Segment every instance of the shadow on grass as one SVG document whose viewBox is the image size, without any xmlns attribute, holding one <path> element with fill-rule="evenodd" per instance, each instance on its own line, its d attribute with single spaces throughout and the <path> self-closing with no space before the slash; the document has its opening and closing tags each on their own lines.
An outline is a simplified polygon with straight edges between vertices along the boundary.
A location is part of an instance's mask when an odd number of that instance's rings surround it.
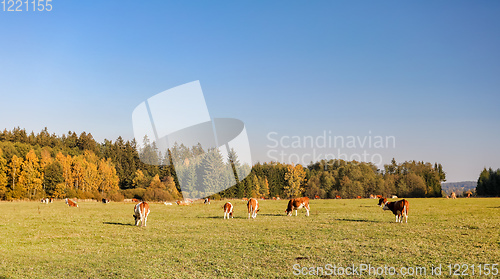
<svg viewBox="0 0 500 279">
<path fill-rule="evenodd" d="M 223 215 L 221 216 L 196 216 L 196 218 L 209 219 L 224 219 Z M 232 219 L 247 219 L 247 217 L 232 217 L 234 218 L 229 218 Z"/>
<path fill-rule="evenodd" d="M 114 225 L 129 226 L 133 226 L 135 225 L 130 223 L 126 223 L 110 222 L 103 222 L 103 224 Z"/>
<path fill-rule="evenodd" d="M 258 214 L 259 217 L 259 215 L 266 216 L 287 216 L 284 212 L 283 214 L 269 213 L 264 213 L 262 214 Z"/>
<path fill-rule="evenodd" d="M 497 207 L 486 207 L 489 208 L 496 209 L 500 209 L 500 206 L 495 206 Z"/>
<path fill-rule="evenodd" d="M 378 223 L 383 223 L 380 221 L 372 220 L 360 219 L 356 219 L 340 218 L 336 218 L 338 219 L 333 219 L 337 221 L 356 222 L 361 222 Z"/>
</svg>

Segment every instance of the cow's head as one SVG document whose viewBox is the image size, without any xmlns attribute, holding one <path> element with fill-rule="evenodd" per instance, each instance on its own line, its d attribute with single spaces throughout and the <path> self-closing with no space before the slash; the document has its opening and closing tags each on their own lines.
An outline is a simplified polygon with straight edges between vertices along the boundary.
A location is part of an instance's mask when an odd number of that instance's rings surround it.
<svg viewBox="0 0 500 279">
<path fill-rule="evenodd" d="M 379 201 L 378 206 L 383 207 L 386 205 L 387 201 L 387 199 L 385 198 L 380 198 Z"/>
<path fill-rule="evenodd" d="M 135 220 L 135 224 L 137 227 L 139 220 L 140 222 L 140 215 L 138 215 L 134 214 L 133 216 Z"/>
</svg>

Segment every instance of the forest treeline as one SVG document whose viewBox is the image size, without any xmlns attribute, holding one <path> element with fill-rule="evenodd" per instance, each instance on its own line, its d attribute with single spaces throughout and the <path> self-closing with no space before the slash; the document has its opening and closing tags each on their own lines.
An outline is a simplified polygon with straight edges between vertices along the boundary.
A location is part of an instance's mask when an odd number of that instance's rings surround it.
<svg viewBox="0 0 500 279">
<path fill-rule="evenodd" d="M 179 185 L 179 179 L 171 162 L 179 154 L 183 154 L 182 158 L 196 157 L 208 151 L 196 146 L 189 148 L 182 145 L 176 146 L 166 154 L 162 154 L 146 138 L 139 149 L 135 140 L 125 141 L 120 137 L 114 141 L 106 140 L 102 143 L 96 142 L 91 134 L 83 132 L 79 135 L 71 131 L 61 136 L 49 133 L 47 128 L 36 134 L 32 132 L 28 134 L 24 129 L 16 128 L 10 131 L 6 130 L 0 132 L 0 199 L 6 200 L 21 199 L 38 199 L 43 197 L 68 198 L 92 198 L 99 199 L 104 197 L 119 201 L 125 198 L 136 198 L 153 201 L 173 200 L 182 199 L 182 191 Z M 253 166 L 250 173 L 245 179 L 233 186 L 216 194 L 211 194 L 212 198 L 275 197 L 287 198 L 301 196 L 328 198 L 339 196 L 343 198 L 367 197 L 371 194 L 388 196 L 395 195 L 402 197 L 442 197 L 441 182 L 445 181 L 445 174 L 441 165 L 413 161 L 398 163 L 393 159 L 391 163 L 387 165 L 381 170 L 371 163 L 337 160 L 315 162 L 307 166 L 286 164 L 278 162 L 258 163 Z M 151 157 L 163 161 L 163 165 L 145 164 Z M 229 160 L 234 166 L 239 164 L 237 154 L 231 154 Z M 220 153 L 210 157 L 220 161 L 224 159 Z M 188 168 L 178 170 L 181 176 L 189 172 Z M 191 190 L 197 191 L 194 181 Z"/>
<path fill-rule="evenodd" d="M 476 190 L 476 194 L 480 196 L 489 196 L 500 197 L 500 168 L 495 171 L 490 168 L 488 169 L 484 168 L 479 177 L 477 184 Z"/>
</svg>

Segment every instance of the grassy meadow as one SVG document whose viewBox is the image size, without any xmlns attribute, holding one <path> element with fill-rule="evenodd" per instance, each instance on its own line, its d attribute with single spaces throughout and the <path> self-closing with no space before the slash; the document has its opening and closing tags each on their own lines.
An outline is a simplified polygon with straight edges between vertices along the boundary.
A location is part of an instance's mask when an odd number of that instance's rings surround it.
<svg viewBox="0 0 500 279">
<path fill-rule="evenodd" d="M 238 278 L 279 278 L 294 277 L 294 264 L 297 268 L 333 265 L 345 267 L 367 263 L 375 267 L 392 266 L 399 272 L 401 267 L 426 267 L 426 274 L 417 278 L 432 278 L 430 267 L 442 264 L 443 278 L 449 277 L 447 264 L 500 264 L 500 198 L 474 199 L 408 199 L 410 203 L 408 224 L 396 224 L 393 214 L 376 206 L 377 201 L 372 199 L 350 200 L 311 200 L 311 214 L 306 218 L 304 209 L 300 210 L 298 216 L 287 217 L 284 212 L 287 201 L 259 200 L 261 209 L 255 220 L 247 220 L 246 203 L 240 200 L 231 201 L 235 208 L 235 219 L 223 220 L 222 201 L 214 201 L 209 205 L 198 203 L 188 206 L 169 206 L 152 202 L 147 227 L 134 227 L 133 203 L 114 203 L 80 202 L 78 208 L 70 208 L 61 200 L 48 205 L 35 202 L 1 202 L 0 237 L 0 278 L 208 278 L 215 277 Z M 464 275 L 453 278 L 478 278 Z M 388 277 L 384 276 L 362 276 L 363 277 Z"/>
</svg>

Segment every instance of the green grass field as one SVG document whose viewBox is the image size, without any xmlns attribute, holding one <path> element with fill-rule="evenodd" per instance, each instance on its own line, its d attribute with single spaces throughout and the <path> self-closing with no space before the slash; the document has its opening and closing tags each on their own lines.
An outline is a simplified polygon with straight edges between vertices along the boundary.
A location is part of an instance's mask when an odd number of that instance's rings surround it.
<svg viewBox="0 0 500 279">
<path fill-rule="evenodd" d="M 260 201 L 261 210 L 255 220 L 248 220 L 245 201 L 233 200 L 235 219 L 223 220 L 222 201 L 213 201 L 211 205 L 197 204 L 186 206 L 152 204 L 147 227 L 133 227 L 133 203 L 111 203 L 81 202 L 79 208 L 70 208 L 61 201 L 46 205 L 36 202 L 1 202 L 0 238 L 0 278 L 204 278 L 217 277 L 240 278 L 292 278 L 299 268 L 332 265 L 345 267 L 369 263 L 373 267 L 394 267 L 398 273 L 401 267 L 426 267 L 426 275 L 417 278 L 432 278 L 431 267 L 441 264 L 443 277 L 449 277 L 448 264 L 500 264 L 500 199 L 410 199 L 408 224 L 397 224 L 393 214 L 376 206 L 377 201 L 372 199 L 352 200 L 311 200 L 311 216 L 305 217 L 305 210 L 299 211 L 299 216 L 284 216 L 287 201 Z M 477 278 L 477 269 L 475 276 L 454 276 L 454 278 Z M 366 273 L 362 277 L 377 278 Z M 495 278 L 500 275 L 482 277 Z"/>
</svg>

